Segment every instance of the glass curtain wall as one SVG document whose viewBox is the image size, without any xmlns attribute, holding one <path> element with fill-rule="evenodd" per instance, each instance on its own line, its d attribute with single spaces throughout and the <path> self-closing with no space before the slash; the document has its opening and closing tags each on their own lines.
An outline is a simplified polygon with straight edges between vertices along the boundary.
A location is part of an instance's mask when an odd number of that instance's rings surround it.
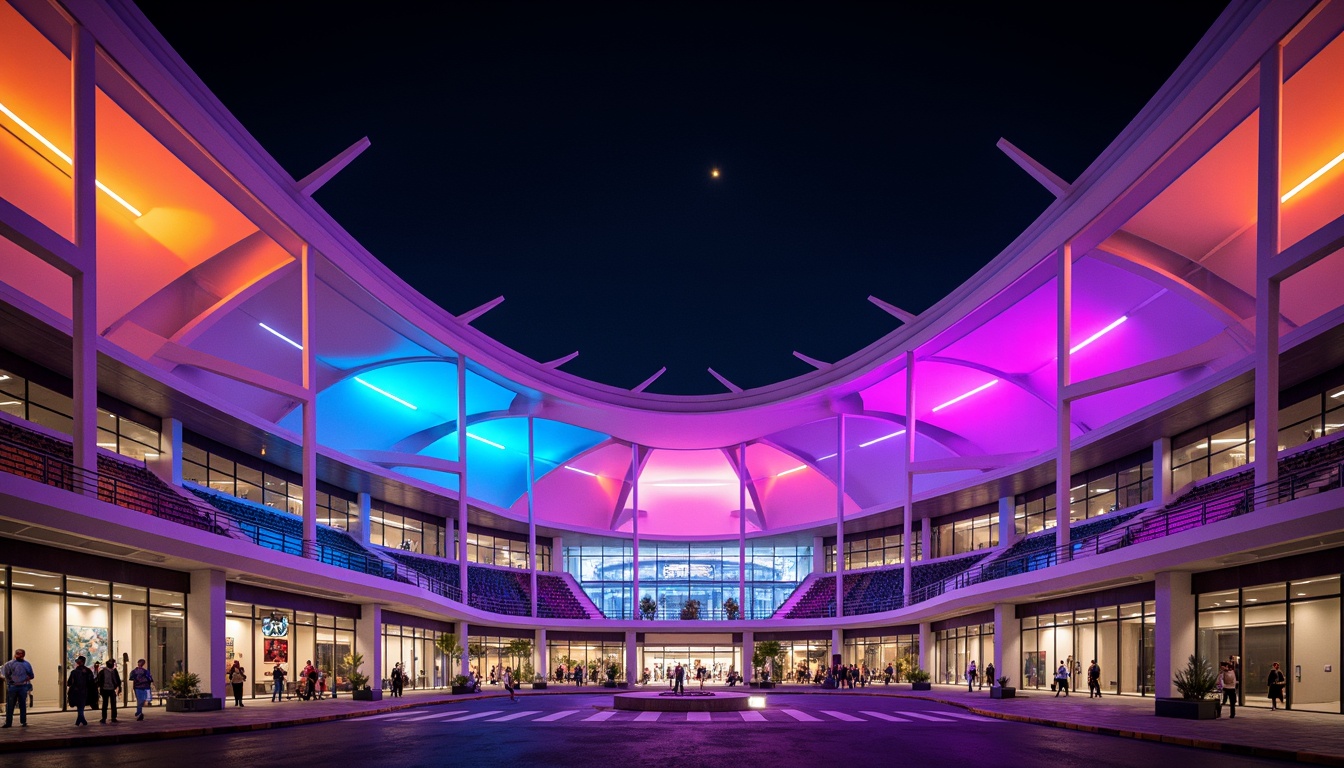
<svg viewBox="0 0 1344 768">
<path fill-rule="evenodd" d="M 1023 681 L 1014 681 L 1024 688 L 1050 689 L 1060 663 L 1070 671 L 1070 690 L 1086 690 L 1085 671 L 1094 658 L 1101 670 L 1100 685 L 1103 693 L 1149 695 L 1153 693 L 1155 654 L 1155 605 L 1151 600 L 1115 606 L 1025 617 L 1021 621 L 1023 660 Z"/>
<path fill-rule="evenodd" d="M 278 663 L 286 672 L 286 695 L 294 695 L 298 682 L 298 674 L 310 660 L 324 680 L 327 692 L 351 690 L 343 658 L 355 648 L 355 619 L 269 606 L 228 601 L 225 606 L 226 622 L 225 650 L 222 661 L 227 670 L 236 659 L 249 677 L 245 692 L 248 697 L 271 697 L 272 670 Z"/>
<path fill-rule="evenodd" d="M 690 689 L 698 686 L 697 670 L 704 669 L 706 684 L 725 684 L 729 670 L 742 672 L 741 649 L 733 645 L 690 644 L 686 645 L 646 645 L 640 648 L 639 656 L 642 669 L 648 671 L 650 684 L 671 687 L 674 683 L 675 666 L 680 662 L 685 672 L 684 687 Z"/>
<path fill-rule="evenodd" d="M 390 689 L 391 672 L 396 663 L 401 663 L 406 676 L 405 689 L 439 688 L 447 685 L 445 673 L 451 666 L 451 661 L 444 658 L 435 644 L 438 637 L 444 633 L 437 630 L 398 624 L 384 624 L 382 629 L 383 651 L 383 669 L 381 673 L 384 690 Z"/>
<path fill-rule="evenodd" d="M 588 685 L 598 684 L 606 680 L 606 667 L 613 662 L 619 666 L 618 680 L 625 680 L 625 645 L 623 641 L 605 640 L 561 640 L 547 642 L 547 654 L 550 667 L 546 672 L 550 680 L 557 680 L 557 675 L 565 682 L 574 683 L 579 666 L 583 667 L 583 684 Z M 651 666 L 647 657 L 642 663 L 646 666 Z"/>
<path fill-rule="evenodd" d="M 970 662 L 974 660 L 977 666 L 977 673 L 984 669 L 987 660 L 993 658 L 994 644 L 994 626 L 992 622 L 940 630 L 934 633 L 934 653 L 933 668 L 934 682 L 946 684 L 966 684 L 965 673 Z M 984 682 L 982 674 L 976 681 L 977 686 Z"/>
<path fill-rule="evenodd" d="M 919 647 L 919 634 L 895 634 L 879 636 L 852 638 L 848 637 L 844 639 L 844 663 L 866 665 L 872 674 L 875 683 L 883 679 L 885 667 L 890 664 L 897 673 L 892 682 L 900 682 L 903 678 L 900 671 L 911 669 L 918 665 Z M 987 650 L 992 656 L 992 625 L 990 625 L 991 636 Z"/>
</svg>

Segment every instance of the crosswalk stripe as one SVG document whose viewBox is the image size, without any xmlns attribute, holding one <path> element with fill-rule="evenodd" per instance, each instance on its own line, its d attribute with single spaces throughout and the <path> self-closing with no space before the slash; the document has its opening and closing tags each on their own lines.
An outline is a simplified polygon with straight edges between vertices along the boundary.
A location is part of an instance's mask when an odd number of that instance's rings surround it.
<svg viewBox="0 0 1344 768">
<path fill-rule="evenodd" d="M 634 719 L 638 722 L 654 722 L 659 719 L 661 712 L 653 711 L 642 712 Z"/>
<path fill-rule="evenodd" d="M 782 709 L 780 711 L 801 722 L 822 722 L 820 719 L 799 711 L 791 709 Z"/>
<path fill-rule="evenodd" d="M 687 715 L 687 721 L 694 722 L 709 722 L 711 719 L 710 713 L 706 712 L 689 712 Z"/>
<path fill-rule="evenodd" d="M 899 717 L 875 711 L 862 711 L 861 714 L 868 715 L 889 722 L 907 723 L 911 721 L 904 718 Z"/>
<path fill-rule="evenodd" d="M 968 713 L 952 712 L 943 713 L 951 717 L 978 722 L 1002 722 L 996 718 L 992 718 Z"/>
<path fill-rule="evenodd" d="M 943 717 L 913 712 L 901 712 L 904 715 L 934 722 L 955 722 L 955 720 Z"/>
<path fill-rule="evenodd" d="M 404 710 L 377 715 L 364 718 L 365 721 L 379 720 L 386 719 L 406 717 L 408 715 L 412 714 L 412 710 Z"/>
<path fill-rule="evenodd" d="M 602 711 L 594 714 L 583 720 L 583 722 L 601 722 L 613 717 L 616 713 L 613 711 Z"/>
<path fill-rule="evenodd" d="M 487 722 L 506 722 L 531 715 L 540 714 L 541 711 L 523 711 L 488 720 Z"/>
<path fill-rule="evenodd" d="M 867 722 L 862 718 L 856 717 L 843 712 L 826 710 L 822 710 L 823 713 L 831 716 L 839 720 L 850 722 Z"/>
<path fill-rule="evenodd" d="M 578 712 L 578 710 L 564 710 L 539 718 L 537 718 L 535 722 L 554 722 L 569 716 Z"/>
<path fill-rule="evenodd" d="M 743 720 L 749 722 L 764 722 L 767 720 L 761 712 L 753 711 L 741 711 L 740 714 Z"/>
<path fill-rule="evenodd" d="M 462 717 L 453 719 L 445 722 L 450 722 L 454 723 L 481 718 L 488 717 L 492 715 L 498 714 L 504 710 L 490 710 L 466 715 Z"/>
<path fill-rule="evenodd" d="M 398 722 L 415 722 L 453 716 L 467 712 L 467 710 L 461 710 L 457 711 L 438 711 L 404 719 Z"/>
</svg>

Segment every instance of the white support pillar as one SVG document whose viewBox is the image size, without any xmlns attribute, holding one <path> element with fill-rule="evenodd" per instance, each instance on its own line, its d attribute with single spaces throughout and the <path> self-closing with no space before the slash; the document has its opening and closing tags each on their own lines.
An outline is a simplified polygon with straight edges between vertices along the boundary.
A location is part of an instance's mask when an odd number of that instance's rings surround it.
<svg viewBox="0 0 1344 768">
<path fill-rule="evenodd" d="M 905 351 L 906 381 L 906 428 L 904 438 L 904 454 L 903 458 L 902 487 L 904 496 L 902 541 L 904 545 L 903 559 L 903 605 L 909 605 L 912 593 L 913 577 L 913 525 L 914 521 L 913 482 L 914 475 L 911 469 L 915 460 L 915 436 L 917 427 L 915 389 L 915 360 L 914 349 Z"/>
<path fill-rule="evenodd" d="M 535 514 L 535 442 L 534 417 L 529 414 L 527 418 L 528 449 L 527 478 L 526 492 L 527 496 L 529 569 L 530 583 L 530 615 L 535 619 L 538 615 L 537 540 Z"/>
<path fill-rule="evenodd" d="M 551 572 L 560 573 L 565 572 L 564 557 L 564 541 L 562 536 L 553 536 L 552 541 Z"/>
<path fill-rule="evenodd" d="M 1008 496 L 1000 497 L 998 506 L 999 550 L 1004 550 L 1012 546 L 1023 537 L 1017 531 L 1015 521 L 1015 511 L 1016 505 L 1015 496 Z"/>
<path fill-rule="evenodd" d="M 1163 437 L 1154 441 L 1152 458 L 1153 470 L 1152 485 L 1153 503 L 1155 507 L 1161 507 L 1171 502 L 1174 497 L 1171 445 L 1170 437 Z"/>
<path fill-rule="evenodd" d="M 72 337 L 73 459 L 76 467 L 89 472 L 97 472 L 97 342 L 99 338 L 97 311 L 97 192 L 95 184 L 96 152 L 96 104 L 95 81 L 96 43 L 91 33 L 84 27 L 74 26 L 72 52 L 73 171 L 72 176 L 74 199 L 74 240 L 84 263 L 83 269 L 72 271 Z"/>
<path fill-rule="evenodd" d="M 754 632 L 745 630 L 742 634 L 742 656 L 741 673 L 743 677 L 744 685 L 751 683 L 753 679 L 754 671 L 753 656 L 754 658 Z"/>
<path fill-rule="evenodd" d="M 457 622 L 457 632 L 462 649 L 462 655 L 460 658 L 460 668 L 458 674 L 467 675 L 471 670 L 471 657 L 469 653 L 470 642 L 469 633 L 469 623 L 464 619 Z"/>
<path fill-rule="evenodd" d="M 642 678 L 642 670 L 639 666 L 638 653 L 637 632 L 628 629 L 625 633 L 626 658 L 625 663 L 625 680 L 632 689 Z"/>
<path fill-rule="evenodd" d="M 632 524 L 632 595 L 631 620 L 638 620 L 641 615 L 640 609 L 639 580 L 639 530 L 638 526 L 639 514 L 639 477 L 640 473 L 638 444 L 632 444 L 631 484 Z"/>
<path fill-rule="evenodd" d="M 160 445 L 157 457 L 146 461 L 147 468 L 160 479 L 167 483 L 180 487 L 183 483 L 182 468 L 183 434 L 183 426 L 180 420 L 172 418 L 163 418 L 160 427 Z"/>
<path fill-rule="evenodd" d="M 304 557 L 318 559 L 317 526 L 317 477 L 317 363 L 315 351 L 315 294 L 316 288 L 315 261 L 308 244 L 303 243 L 300 250 L 301 288 L 302 383 L 307 398 L 301 405 L 302 421 L 302 453 L 301 464 L 302 486 L 302 545 Z"/>
<path fill-rule="evenodd" d="M 845 415 L 839 412 L 836 416 L 837 422 L 837 473 L 836 486 L 837 492 L 836 535 L 835 606 L 835 618 L 843 617 L 844 579 L 845 566 L 844 515 L 846 461 L 845 440 Z"/>
<path fill-rule="evenodd" d="M 369 687 L 374 693 L 375 700 L 381 699 L 383 672 L 382 604 L 374 603 L 361 604 L 361 614 L 356 626 L 356 649 L 364 658 L 360 671 L 369 677 Z"/>
<path fill-rule="evenodd" d="M 931 518 L 926 518 L 920 522 L 920 531 L 921 555 L 924 560 L 928 560 L 937 556 L 933 549 L 933 539 L 932 534 L 933 526 L 933 522 Z"/>
<path fill-rule="evenodd" d="M 357 516 L 352 523 L 348 532 L 356 541 L 367 547 L 371 545 L 371 494 L 361 491 L 357 496 Z"/>
<path fill-rule="evenodd" d="M 225 656 L 226 638 L 226 596 L 225 575 L 224 571 L 204 569 L 191 572 L 187 617 L 187 649 L 186 670 L 200 676 L 200 692 L 207 692 L 218 698 L 228 698 L 226 672 L 228 664 Z M 255 668 L 252 674 L 260 674 Z"/>
<path fill-rule="evenodd" d="M 1009 687 L 1023 687 L 1020 629 L 1020 621 L 1016 616 L 1016 606 L 1011 604 L 995 604 L 994 609 L 994 624 L 995 630 L 994 655 L 995 677 L 1009 677 Z"/>
<path fill-rule="evenodd" d="M 548 647 L 547 642 L 547 632 L 545 628 L 536 628 L 534 636 L 534 653 L 536 661 L 535 669 L 536 673 L 541 675 L 543 680 L 549 680 L 550 676 Z"/>
<path fill-rule="evenodd" d="M 462 605 L 467 605 L 469 592 L 468 573 L 468 493 L 467 424 L 466 390 L 467 384 L 466 371 L 467 359 L 459 355 L 457 369 L 457 436 L 458 458 L 461 465 L 458 494 L 458 547 L 459 581 Z M 464 675 L 466 666 L 464 662 Z"/>
<path fill-rule="evenodd" d="M 1055 482 L 1056 494 L 1056 543 L 1061 561 L 1068 558 L 1070 539 L 1071 429 L 1071 402 L 1065 398 L 1066 389 L 1071 382 L 1070 360 L 1071 354 L 1072 281 L 1072 243 L 1064 243 L 1058 251 L 1057 298 L 1057 437 L 1058 453 Z"/>
<path fill-rule="evenodd" d="M 739 446 L 738 466 L 739 484 L 739 578 L 738 603 L 741 617 L 747 618 L 746 582 L 747 560 L 745 549 L 746 517 L 746 445 L 743 441 Z"/>
<path fill-rule="evenodd" d="M 930 622 L 921 622 L 919 625 L 919 642 L 918 659 L 919 669 L 931 672 L 933 636 Z"/>
<path fill-rule="evenodd" d="M 831 657 L 833 660 L 835 656 L 843 654 L 843 633 L 841 629 L 837 628 L 831 628 Z"/>
<path fill-rule="evenodd" d="M 813 557 L 812 572 L 819 574 L 824 574 L 826 570 L 824 546 L 824 538 L 818 535 L 813 537 Z"/>
<path fill-rule="evenodd" d="M 1281 244 L 1281 192 L 1282 92 L 1283 66 L 1281 45 L 1277 45 L 1260 61 L 1260 90 L 1256 241 L 1256 330 L 1254 412 L 1255 444 L 1254 481 L 1257 486 L 1278 480 L 1279 353 L 1280 283 L 1273 276 Z"/>
<path fill-rule="evenodd" d="M 1190 654 L 1195 653 L 1195 599 L 1192 593 L 1190 573 L 1166 571 L 1155 573 L 1155 655 L 1154 672 L 1155 688 L 1154 695 L 1158 697 L 1174 697 L 1178 695 L 1172 682 L 1176 671 L 1183 669 Z M 1218 659 L 1209 660 L 1215 670 Z"/>
</svg>

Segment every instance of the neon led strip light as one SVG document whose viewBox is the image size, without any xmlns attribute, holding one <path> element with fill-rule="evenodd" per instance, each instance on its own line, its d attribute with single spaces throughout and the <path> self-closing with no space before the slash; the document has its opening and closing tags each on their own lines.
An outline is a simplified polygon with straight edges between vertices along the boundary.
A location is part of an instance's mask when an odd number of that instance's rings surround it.
<svg viewBox="0 0 1344 768">
<path fill-rule="evenodd" d="M 906 430 L 901 430 L 860 444 L 859 444 L 858 448 L 865 448 L 880 442 L 905 434 Z"/>
<path fill-rule="evenodd" d="M 1070 349 L 1070 354 L 1076 353 L 1080 350 L 1098 339 L 1123 323 L 1128 319 L 1127 315 L 1121 317 Z"/>
<path fill-rule="evenodd" d="M 382 389 L 358 377 L 353 377 L 355 381 L 372 390 L 384 396 L 413 410 L 418 410 L 417 406 Z"/>
<path fill-rule="evenodd" d="M 259 326 L 263 329 L 276 336 L 297 349 L 302 350 L 303 346 L 264 323 L 259 323 Z"/>
<path fill-rule="evenodd" d="M 73 167 L 73 160 L 64 152 L 58 148 L 9 109 L 4 104 L 0 103 L 0 110 L 26 132 L 67 163 Z M 143 215 L 140 211 L 110 189 L 100 181 L 95 180 L 96 187 L 138 218 Z"/>
<path fill-rule="evenodd" d="M 468 431 L 467 437 L 499 449 L 504 450 L 505 446 L 469 432 Z"/>
<path fill-rule="evenodd" d="M 896 432 L 891 433 L 869 441 L 859 444 L 858 448 L 865 448 L 889 439 L 905 434 L 906 430 L 903 429 Z M 780 477 L 807 469 L 806 465 L 800 465 L 778 473 L 773 477 Z M 818 457 L 817 461 L 827 460 L 836 457 L 836 452 L 819 458 Z"/>
<path fill-rule="evenodd" d="M 776 477 L 781 477 L 790 474 L 798 472 L 807 469 L 806 465 L 800 465 L 793 468 L 784 471 L 777 474 Z"/>
<path fill-rule="evenodd" d="M 729 484 L 722 482 L 662 482 L 649 484 L 654 487 L 669 488 L 691 488 L 714 487 L 721 487 Z"/>
<path fill-rule="evenodd" d="M 998 383 L 999 379 L 994 379 L 970 391 L 956 397 L 932 409 L 933 412 L 937 412 L 965 399 L 985 390 Z"/>
<path fill-rule="evenodd" d="M 1284 203 L 1310 184 L 1339 164 L 1344 161 L 1344 152 L 1342 152 L 1285 194 L 1281 198 L 1281 203 Z"/>
<path fill-rule="evenodd" d="M 592 477 L 600 477 L 595 473 L 580 469 L 576 467 L 568 465 L 564 465 L 565 469 L 581 474 Z"/>
</svg>

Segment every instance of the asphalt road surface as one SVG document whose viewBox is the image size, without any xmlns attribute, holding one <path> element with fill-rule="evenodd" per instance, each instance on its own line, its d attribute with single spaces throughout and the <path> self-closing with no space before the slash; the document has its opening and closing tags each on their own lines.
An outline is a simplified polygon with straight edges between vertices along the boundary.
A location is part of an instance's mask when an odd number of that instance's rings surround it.
<svg viewBox="0 0 1344 768">
<path fill-rule="evenodd" d="M 350 768 L 365 766 L 545 766 L 549 768 L 641 768 L 645 766 L 824 767 L 980 765 L 1005 766 L 1142 766 L 1165 767 L 1283 765 L 1275 761 L 979 717 L 955 707 L 925 701 L 856 696 L 817 696 L 772 694 L 764 710 L 705 714 L 614 711 L 610 696 L 571 695 L 520 697 L 517 703 L 498 698 L 426 707 L 355 719 L 240 734 L 178 739 L 152 743 L 6 755 L 5 768 L 65 768 L 90 765 L 156 768 L 267 768 L 287 765 Z"/>
</svg>

